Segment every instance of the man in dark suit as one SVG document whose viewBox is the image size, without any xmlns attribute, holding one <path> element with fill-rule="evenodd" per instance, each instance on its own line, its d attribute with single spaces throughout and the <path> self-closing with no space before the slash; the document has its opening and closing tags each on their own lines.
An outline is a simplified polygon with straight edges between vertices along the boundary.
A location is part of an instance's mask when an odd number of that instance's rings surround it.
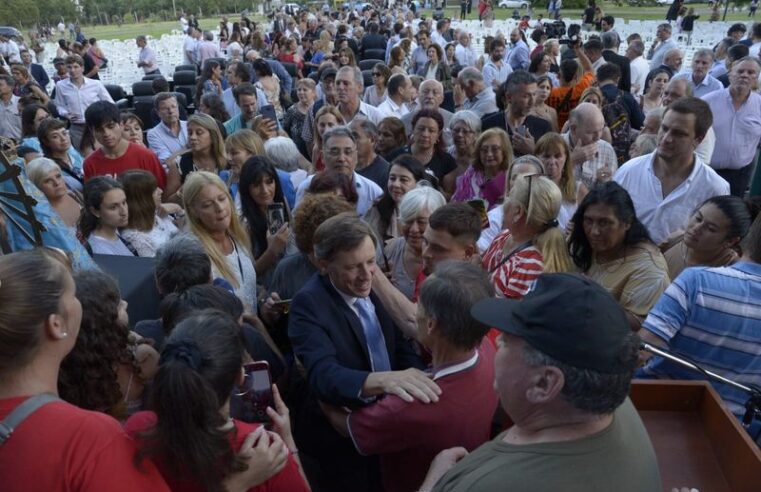
<svg viewBox="0 0 761 492">
<path fill-rule="evenodd" d="M 417 399 L 426 403 L 438 400 L 439 387 L 427 375 L 418 369 L 424 366 L 371 289 L 374 275 L 379 274 L 375 261 L 377 241 L 371 229 L 354 214 L 346 213 L 332 217 L 319 226 L 314 236 L 314 254 L 319 270 L 296 295 L 291 303 L 288 330 L 294 352 L 306 372 L 306 388 L 304 400 L 293 407 L 294 433 L 304 467 L 314 491 L 380 491 L 378 458 L 364 457 L 358 454 L 350 439 L 342 436 L 330 425 L 320 405 L 325 404 L 340 407 L 358 408 L 385 394 L 394 394 L 407 401 Z"/>
<path fill-rule="evenodd" d="M 602 34 L 601 39 L 603 46 L 602 57 L 609 63 L 617 65 L 621 71 L 621 77 L 617 87 L 621 90 L 627 92 L 631 92 L 631 72 L 630 61 L 627 57 L 618 54 L 620 42 L 620 37 L 616 32 L 611 30 Z"/>
<path fill-rule="evenodd" d="M 22 62 L 34 79 L 40 86 L 45 93 L 47 93 L 47 86 L 50 81 L 49 77 L 42 65 L 38 64 L 32 62 L 33 58 L 31 53 L 26 50 L 20 52 Z"/>
<path fill-rule="evenodd" d="M 370 49 L 377 49 L 382 50 L 385 52 L 387 41 L 386 37 L 379 33 L 379 28 L 378 23 L 372 22 L 368 24 L 368 31 L 362 38 L 360 51 L 364 55 L 365 52 Z"/>
</svg>

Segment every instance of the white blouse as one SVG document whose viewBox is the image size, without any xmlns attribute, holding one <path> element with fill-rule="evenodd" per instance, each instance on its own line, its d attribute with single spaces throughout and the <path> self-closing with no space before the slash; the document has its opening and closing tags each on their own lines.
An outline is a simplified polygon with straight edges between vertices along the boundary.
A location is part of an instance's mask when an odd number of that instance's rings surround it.
<svg viewBox="0 0 761 492">
<path fill-rule="evenodd" d="M 161 218 L 156 216 L 153 229 L 148 232 L 141 231 L 134 229 L 126 229 L 121 232 L 122 237 L 134 247 L 140 257 L 155 257 L 157 251 L 161 246 L 175 235 L 179 230 L 175 225 L 170 217 Z"/>
</svg>

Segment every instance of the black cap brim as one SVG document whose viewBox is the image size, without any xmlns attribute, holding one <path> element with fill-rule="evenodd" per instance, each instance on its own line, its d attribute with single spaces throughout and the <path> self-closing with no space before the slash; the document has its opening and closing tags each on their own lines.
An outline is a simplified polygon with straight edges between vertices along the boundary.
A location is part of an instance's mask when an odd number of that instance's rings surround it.
<svg viewBox="0 0 761 492">
<path fill-rule="evenodd" d="M 526 328 L 513 314 L 513 309 L 522 301 L 502 298 L 487 298 L 479 301 L 472 307 L 470 312 L 472 317 L 478 321 L 505 333 L 521 336 Z"/>
</svg>

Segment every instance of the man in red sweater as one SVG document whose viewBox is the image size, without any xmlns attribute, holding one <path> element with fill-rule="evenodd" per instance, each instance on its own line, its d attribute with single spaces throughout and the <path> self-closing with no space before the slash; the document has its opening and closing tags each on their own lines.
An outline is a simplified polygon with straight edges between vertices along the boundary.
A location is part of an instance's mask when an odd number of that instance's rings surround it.
<svg viewBox="0 0 761 492">
<path fill-rule="evenodd" d="M 84 169 L 85 181 L 97 176 L 108 176 L 115 178 L 126 171 L 138 169 L 146 170 L 155 176 L 160 188 L 165 189 L 166 185 L 166 175 L 156 155 L 150 150 L 142 146 L 130 142 L 122 137 L 122 130 L 120 124 L 120 112 L 116 105 L 110 102 L 100 101 L 89 106 L 85 112 L 86 123 L 101 148 L 95 151 L 84 160 Z"/>
</svg>

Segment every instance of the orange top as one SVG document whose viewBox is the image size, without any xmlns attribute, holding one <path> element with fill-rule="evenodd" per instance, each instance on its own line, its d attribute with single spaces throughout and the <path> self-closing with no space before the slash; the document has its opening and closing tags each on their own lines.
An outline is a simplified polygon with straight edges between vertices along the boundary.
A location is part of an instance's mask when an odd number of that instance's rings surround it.
<svg viewBox="0 0 761 492">
<path fill-rule="evenodd" d="M 565 86 L 553 88 L 547 102 L 548 105 L 556 109 L 558 117 L 558 122 L 559 128 L 562 128 L 569 116 L 571 110 L 576 107 L 579 103 L 580 98 L 583 92 L 595 82 L 595 76 L 594 72 L 588 72 L 583 75 L 578 83 L 572 86 Z M 570 91 L 570 97 L 567 96 Z"/>
</svg>

